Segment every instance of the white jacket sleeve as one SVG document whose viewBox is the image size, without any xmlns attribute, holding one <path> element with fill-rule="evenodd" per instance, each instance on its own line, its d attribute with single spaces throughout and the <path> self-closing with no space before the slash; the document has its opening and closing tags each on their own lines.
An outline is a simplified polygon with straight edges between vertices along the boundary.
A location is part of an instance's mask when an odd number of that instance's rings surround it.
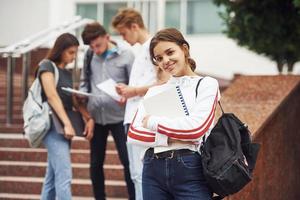
<svg viewBox="0 0 300 200">
<path fill-rule="evenodd" d="M 208 131 L 213 127 L 213 124 L 216 106 L 219 99 L 219 88 L 217 80 L 209 77 L 205 77 L 201 82 L 198 88 L 198 95 L 196 99 L 196 94 L 191 94 L 188 98 L 195 98 L 195 103 L 193 107 L 189 109 L 189 115 L 184 117 L 180 117 L 172 119 L 165 117 L 150 116 L 147 124 L 147 128 L 159 134 L 164 135 L 173 139 L 185 141 L 197 141 Z"/>
<path fill-rule="evenodd" d="M 145 109 L 143 105 L 143 103 L 140 103 L 139 107 L 131 124 L 129 128 L 128 135 L 127 139 L 128 143 L 144 146 L 149 147 L 164 146 L 168 146 L 168 138 L 166 135 L 158 134 L 157 135 L 155 131 L 149 131 L 151 130 L 142 127 L 142 121 L 143 119 L 146 115 Z"/>
</svg>

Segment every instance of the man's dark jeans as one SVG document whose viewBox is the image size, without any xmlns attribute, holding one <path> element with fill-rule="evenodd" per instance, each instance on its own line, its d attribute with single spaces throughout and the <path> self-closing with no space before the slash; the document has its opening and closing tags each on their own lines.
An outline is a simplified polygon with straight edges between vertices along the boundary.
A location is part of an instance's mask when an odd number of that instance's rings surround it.
<svg viewBox="0 0 300 200">
<path fill-rule="evenodd" d="M 130 176 L 128 156 L 127 152 L 126 143 L 126 137 L 124 129 L 123 122 L 119 122 L 121 123 L 103 125 L 95 124 L 94 135 L 90 143 L 90 174 L 93 186 L 94 195 L 96 200 L 101 200 L 105 199 L 106 195 L 105 196 L 104 173 L 103 164 L 104 164 L 107 139 L 109 132 L 110 131 L 114 139 L 119 156 L 120 160 L 124 167 L 125 180 L 127 184 L 128 193 L 129 195 L 129 199 L 135 200 L 135 194 L 134 185 L 132 181 Z"/>
</svg>

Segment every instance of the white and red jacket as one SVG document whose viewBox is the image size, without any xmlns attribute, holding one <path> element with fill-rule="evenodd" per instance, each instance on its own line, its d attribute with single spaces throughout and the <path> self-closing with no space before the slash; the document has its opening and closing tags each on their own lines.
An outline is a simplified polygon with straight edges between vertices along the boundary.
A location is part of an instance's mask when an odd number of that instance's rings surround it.
<svg viewBox="0 0 300 200">
<path fill-rule="evenodd" d="M 142 103 L 140 104 L 134 119 L 129 129 L 128 136 L 128 142 L 134 144 L 141 145 L 147 147 L 154 147 L 155 153 L 175 149 L 180 149 L 187 148 L 196 151 L 199 144 L 199 142 L 204 135 L 208 136 L 214 124 L 214 120 L 215 110 L 217 103 L 220 98 L 219 92 L 219 88 L 217 80 L 210 77 L 203 78 L 198 88 L 198 94 L 196 98 L 196 86 L 201 77 L 197 76 L 184 76 L 182 77 L 173 77 L 165 84 L 150 88 L 144 98 L 154 95 L 174 86 L 179 86 L 187 108 L 189 115 L 183 117 L 179 117 L 171 119 L 166 117 L 150 116 L 147 124 L 147 128 L 142 128 L 142 120 L 147 114 Z M 195 144 L 189 144 L 176 143 L 169 146 L 168 142 L 169 137 L 176 140 L 187 141 L 191 141 Z"/>
</svg>

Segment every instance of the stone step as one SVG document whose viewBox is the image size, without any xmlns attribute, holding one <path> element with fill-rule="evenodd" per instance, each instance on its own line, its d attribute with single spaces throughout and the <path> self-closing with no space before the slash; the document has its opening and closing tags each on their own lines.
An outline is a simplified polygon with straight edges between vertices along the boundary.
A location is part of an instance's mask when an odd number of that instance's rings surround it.
<svg viewBox="0 0 300 200">
<path fill-rule="evenodd" d="M 16 148 L 4 147 L 0 147 L 0 160 L 5 161 L 18 161 L 39 162 L 46 162 L 47 158 L 47 154 L 46 149 L 38 148 Z M 89 163 L 90 156 L 89 155 L 89 150 L 75 149 L 71 149 L 71 159 L 72 163 Z M 120 161 L 116 150 L 106 150 L 106 153 L 105 164 L 112 165 L 120 165 Z"/>
<path fill-rule="evenodd" d="M 20 194 L 4 193 L 0 193 L 0 200 L 40 200 L 40 195 L 30 194 Z M 74 200 L 92 200 L 95 198 L 90 197 L 86 197 L 74 196 L 71 198 Z M 125 198 L 107 198 L 107 200 L 128 200 Z"/>
<path fill-rule="evenodd" d="M 12 122 L 13 120 L 14 124 L 18 124 L 22 125 L 23 123 L 23 116 L 20 114 L 16 114 L 14 113 L 12 117 Z M 6 123 L 6 115 L 7 117 L 6 113 L 4 114 L 5 113 L 1 114 L 0 115 L 0 123 L 2 124 Z"/>
<path fill-rule="evenodd" d="M 17 123 L 13 122 L 12 124 L 8 125 L 6 123 L 6 119 L 5 122 L 1 123 L 0 124 L 0 133 L 5 133 L 5 134 L 9 133 L 9 134 L 13 133 L 17 133 L 21 134 L 23 131 L 23 123 Z"/>
<path fill-rule="evenodd" d="M 15 105 L 22 105 L 22 99 L 21 95 L 19 96 L 13 96 L 12 100 L 13 99 L 14 106 Z M 0 98 L 0 105 L 6 105 L 6 95 L 4 96 L 1 97 L 3 98 Z"/>
<path fill-rule="evenodd" d="M 21 96 L 22 92 L 22 90 L 21 86 L 17 86 L 13 85 L 15 86 L 13 89 L 13 94 L 16 96 Z M 6 96 L 7 92 L 6 89 L 7 91 L 6 87 L 1 86 L 0 89 L 0 96 Z M 1 81 L 0 83 L 1 85 Z"/>
<path fill-rule="evenodd" d="M 16 111 L 22 111 L 22 105 L 21 104 L 17 104 L 13 106 L 13 110 Z M 3 113 L 3 111 L 6 111 L 7 106 L 2 104 L 0 106 L 0 113 Z"/>
<path fill-rule="evenodd" d="M 39 195 L 41 189 L 46 166 L 46 149 L 42 148 L 29 148 L 27 141 L 22 134 L 16 133 L 6 134 L 8 133 L 0 133 L 0 200 L 3 199 L 39 199 Z M 119 160 L 114 143 L 113 138 L 109 135 L 104 170 L 106 181 L 106 190 L 108 199 L 121 199 L 127 196 L 127 191 L 125 186 L 123 168 Z M 72 147 L 71 152 L 72 160 L 73 176 L 75 181 L 84 182 L 89 182 L 89 142 L 83 138 L 75 137 L 72 142 Z M 91 185 L 73 184 L 73 199 L 92 199 Z M 32 181 L 32 178 L 40 178 L 39 183 Z M 32 192 L 33 188 L 38 188 L 36 192 Z M 27 183 L 24 183 L 24 180 L 31 180 Z M 14 189 L 17 187 L 21 187 L 23 189 Z M 24 195 L 18 195 L 18 193 L 24 193 Z"/>
<path fill-rule="evenodd" d="M 19 133 L 9 133 L 11 134 L 4 133 L 0 134 L 0 147 L 7 147 L 26 148 L 30 148 L 30 147 L 27 140 L 25 139 L 23 134 Z M 89 149 L 89 143 L 86 139 L 79 137 L 75 137 L 72 141 L 72 149 Z M 115 148 L 115 144 L 112 137 L 110 136 L 108 137 L 107 148 L 105 149 L 110 150 L 114 150 Z"/>
<path fill-rule="evenodd" d="M 14 108 L 13 109 L 12 114 L 13 112 L 13 117 L 14 119 L 17 115 L 17 118 L 23 117 L 22 112 L 22 110 L 21 109 L 17 110 Z M 1 109 L 0 107 L 0 113 L 4 113 L 3 114 L 5 113 L 5 117 L 4 117 L 6 120 L 6 111 L 7 113 L 6 109 L 6 105 L 5 108 Z M 0 117 L 3 118 L 3 116 Z"/>
<path fill-rule="evenodd" d="M 36 177 L 44 177 L 46 169 L 47 163 L 45 162 L 37 162 L 15 161 L 7 161 L 3 160 L 5 161 L 0 161 L 0 176 L 10 176 L 29 177 L 27 176 Z M 104 165 L 104 171 L 106 179 L 113 180 L 124 180 L 123 166 L 121 165 Z M 73 178 L 78 179 L 88 179 L 90 178 L 89 171 L 89 164 L 87 163 L 72 163 L 73 177 Z"/>
<path fill-rule="evenodd" d="M 44 178 L 30 177 L 22 177 L 4 176 L 0 176 L 0 193 L 4 193 L 25 194 L 40 194 Z M 114 181 L 108 180 L 105 181 L 106 191 L 107 196 L 112 197 L 123 198 L 128 196 L 125 181 Z M 86 179 L 72 179 L 72 194 L 75 196 L 92 197 L 92 189 L 90 180 Z"/>
</svg>

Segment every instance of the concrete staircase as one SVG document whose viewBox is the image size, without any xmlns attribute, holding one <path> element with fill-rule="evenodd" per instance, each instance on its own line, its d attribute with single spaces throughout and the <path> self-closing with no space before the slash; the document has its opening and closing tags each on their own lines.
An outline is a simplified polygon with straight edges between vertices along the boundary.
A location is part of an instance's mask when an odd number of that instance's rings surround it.
<svg viewBox="0 0 300 200">
<path fill-rule="evenodd" d="M 40 199 L 40 195 L 46 167 L 47 153 L 45 148 L 30 148 L 22 133 L 22 128 L 23 122 L 21 112 L 22 107 L 21 92 L 21 78 L 20 74 L 15 74 L 14 79 L 13 112 L 13 119 L 11 125 L 6 124 L 6 73 L 0 70 L 0 200 L 10 200 L 14 199 L 18 200 L 22 200 Z M 81 138 L 75 138 L 72 143 L 72 148 L 71 152 L 73 175 L 72 186 L 73 200 L 81 200 L 93 199 L 92 189 L 89 174 L 89 143 L 85 140 Z M 123 168 L 119 160 L 112 137 L 109 137 L 105 162 L 106 192 L 108 199 L 123 200 L 127 198 L 127 191 L 123 173 Z"/>
<path fill-rule="evenodd" d="M 39 199 L 47 162 L 46 148 L 30 148 L 21 134 L 14 134 L 0 133 L 0 199 Z M 72 187 L 73 199 L 92 199 L 92 189 L 89 177 L 89 146 L 88 142 L 80 138 L 73 139 L 71 154 L 73 174 Z M 127 197 L 126 185 L 123 176 L 123 168 L 120 162 L 111 137 L 110 136 L 106 153 L 105 167 L 106 187 L 106 192 L 109 199 L 123 199 Z"/>
</svg>

